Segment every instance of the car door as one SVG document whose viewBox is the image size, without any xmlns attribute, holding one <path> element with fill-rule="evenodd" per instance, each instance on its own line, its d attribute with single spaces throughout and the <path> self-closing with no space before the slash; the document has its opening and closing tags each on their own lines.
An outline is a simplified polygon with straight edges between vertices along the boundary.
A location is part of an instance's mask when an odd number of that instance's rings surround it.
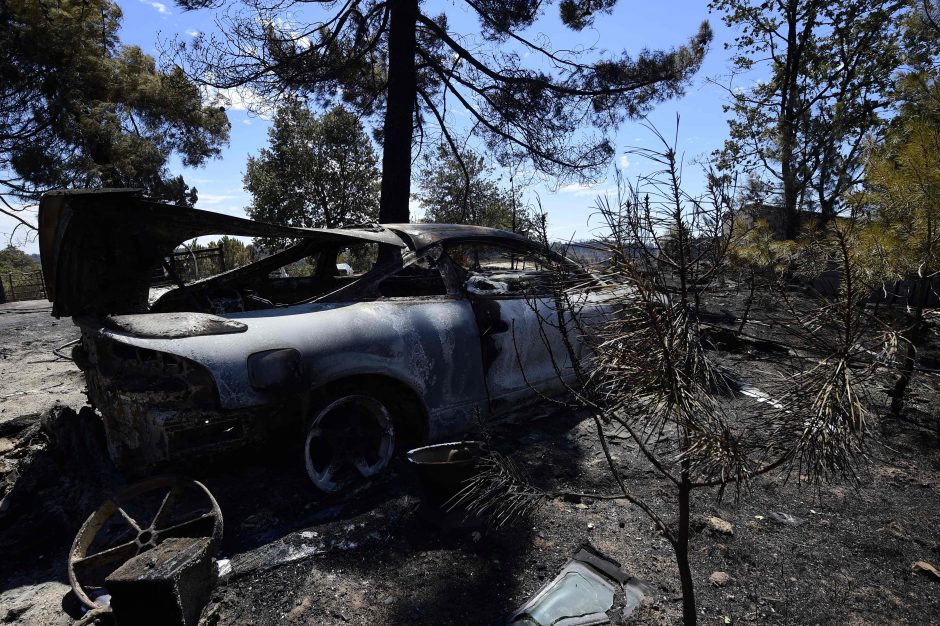
<svg viewBox="0 0 940 626">
<path fill-rule="evenodd" d="M 536 399 L 542 394 L 553 395 L 564 389 L 564 382 L 572 380 L 571 350 L 577 355 L 581 350 L 577 331 L 569 330 L 571 351 L 564 340 L 552 290 L 553 264 L 537 247 L 508 246 L 497 243 L 472 242 L 450 245 L 447 250 L 450 260 L 458 269 L 465 294 L 471 303 L 479 331 L 485 381 L 492 413 L 501 413 L 515 405 Z M 565 317 L 565 326 L 570 326 L 570 314 Z"/>
</svg>

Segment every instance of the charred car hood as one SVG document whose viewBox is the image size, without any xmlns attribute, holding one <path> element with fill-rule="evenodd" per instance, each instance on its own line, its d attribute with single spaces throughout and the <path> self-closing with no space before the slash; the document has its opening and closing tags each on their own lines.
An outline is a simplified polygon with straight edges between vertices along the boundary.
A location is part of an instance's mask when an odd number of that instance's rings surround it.
<svg viewBox="0 0 940 626">
<path fill-rule="evenodd" d="M 325 241 L 370 241 L 405 247 L 401 238 L 387 230 L 358 230 L 310 229 L 282 226 L 180 206 L 152 202 L 138 195 L 138 190 L 117 189 L 92 191 L 82 190 L 49 192 L 43 196 L 39 208 L 39 239 L 42 268 L 49 300 L 53 303 L 53 316 L 98 316 L 146 312 L 151 275 L 181 242 L 201 236 L 220 234 L 256 237 L 284 237 Z"/>
</svg>

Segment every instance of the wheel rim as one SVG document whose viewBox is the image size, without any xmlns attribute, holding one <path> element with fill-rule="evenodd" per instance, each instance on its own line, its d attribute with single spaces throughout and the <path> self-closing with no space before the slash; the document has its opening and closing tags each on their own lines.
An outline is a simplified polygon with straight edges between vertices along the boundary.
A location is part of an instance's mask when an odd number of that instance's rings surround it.
<svg viewBox="0 0 940 626">
<path fill-rule="evenodd" d="M 93 609 L 101 607 L 92 598 L 88 591 L 102 588 L 104 579 L 131 558 L 156 546 L 171 537 L 211 537 L 210 549 L 216 549 L 221 541 L 223 520 L 219 505 L 206 487 L 197 481 L 173 476 L 152 478 L 136 483 L 105 503 L 89 516 L 77 534 L 69 552 L 68 573 L 72 589 L 78 599 L 87 607 Z M 110 530 L 122 531 L 117 541 L 101 541 Z M 145 516 L 140 513 L 140 502 L 157 503 Z"/>
<path fill-rule="evenodd" d="M 305 463 L 308 476 L 317 488 L 328 493 L 334 493 L 357 482 L 370 479 L 383 471 L 394 454 L 395 438 L 391 415 L 381 402 L 371 397 L 362 395 L 349 395 L 334 401 L 321 410 L 312 421 L 308 429 L 305 441 Z"/>
</svg>

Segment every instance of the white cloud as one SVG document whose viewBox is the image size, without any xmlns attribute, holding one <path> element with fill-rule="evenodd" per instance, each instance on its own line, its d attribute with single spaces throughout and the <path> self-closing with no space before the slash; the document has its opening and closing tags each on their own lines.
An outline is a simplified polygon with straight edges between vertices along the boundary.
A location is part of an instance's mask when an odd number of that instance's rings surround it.
<svg viewBox="0 0 940 626">
<path fill-rule="evenodd" d="M 591 186 L 578 183 L 573 183 L 562 186 L 558 189 L 559 193 L 571 194 L 577 196 L 592 196 L 603 195 L 615 189 L 609 186 L 604 186 L 600 184 Z"/>
<path fill-rule="evenodd" d="M 156 10 L 162 15 L 170 15 L 172 14 L 166 4 L 153 0 L 140 0 L 141 2 L 150 6 Z"/>
<path fill-rule="evenodd" d="M 247 118 L 241 121 L 245 125 L 250 125 L 252 124 L 252 120 L 249 118 Z"/>
<path fill-rule="evenodd" d="M 189 36 L 194 38 L 201 34 L 199 33 L 201 32 L 194 30 L 187 30 L 186 33 Z"/>
<path fill-rule="evenodd" d="M 205 204 L 214 205 L 229 201 L 237 196 L 222 194 L 199 193 L 198 200 L 198 204 Z"/>
<path fill-rule="evenodd" d="M 293 21 L 281 18 L 276 18 L 272 20 L 264 20 L 265 24 L 272 26 L 277 30 L 279 35 L 288 35 L 296 46 L 304 50 L 309 49 L 312 45 L 311 39 L 294 29 Z"/>
<path fill-rule="evenodd" d="M 624 170 L 629 167 L 631 163 L 626 155 L 621 155 L 618 161 L 618 166 L 619 164 L 620 169 Z"/>
<path fill-rule="evenodd" d="M 209 89 L 207 94 L 210 99 L 215 96 L 220 97 L 224 105 L 228 109 L 238 111 L 249 111 L 255 114 L 262 119 L 266 120 L 270 120 L 273 115 L 275 107 L 254 90 L 246 88 L 229 88 L 225 89 Z"/>
</svg>

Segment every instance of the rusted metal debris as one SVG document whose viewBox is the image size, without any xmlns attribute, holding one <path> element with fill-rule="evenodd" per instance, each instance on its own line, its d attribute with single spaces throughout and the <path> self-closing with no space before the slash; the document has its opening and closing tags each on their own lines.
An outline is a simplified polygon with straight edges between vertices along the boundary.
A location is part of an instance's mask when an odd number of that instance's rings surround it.
<svg viewBox="0 0 940 626">
<path fill-rule="evenodd" d="M 82 623 L 90 623 L 98 614 L 114 612 L 116 618 L 123 610 L 123 624 L 195 624 L 191 617 L 199 615 L 195 605 L 208 598 L 206 588 L 211 589 L 215 579 L 212 559 L 221 541 L 223 528 L 222 513 L 214 497 L 202 483 L 180 477 L 168 476 L 151 478 L 134 484 L 93 512 L 78 531 L 68 556 L 68 573 L 73 593 L 89 611 Z M 159 587 L 169 594 L 153 598 L 162 616 L 177 614 L 178 621 L 142 622 L 138 606 L 141 597 L 155 592 Z"/>
</svg>

